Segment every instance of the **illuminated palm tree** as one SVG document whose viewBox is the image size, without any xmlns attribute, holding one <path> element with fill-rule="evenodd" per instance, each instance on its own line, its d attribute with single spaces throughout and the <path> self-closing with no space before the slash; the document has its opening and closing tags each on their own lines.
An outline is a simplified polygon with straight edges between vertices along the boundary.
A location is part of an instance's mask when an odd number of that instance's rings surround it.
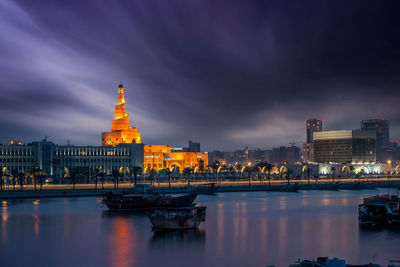
<svg viewBox="0 0 400 267">
<path fill-rule="evenodd" d="M 273 168 L 273 165 L 267 162 L 266 161 L 265 168 L 268 173 L 269 186 L 271 186 L 271 172 Z"/>
</svg>

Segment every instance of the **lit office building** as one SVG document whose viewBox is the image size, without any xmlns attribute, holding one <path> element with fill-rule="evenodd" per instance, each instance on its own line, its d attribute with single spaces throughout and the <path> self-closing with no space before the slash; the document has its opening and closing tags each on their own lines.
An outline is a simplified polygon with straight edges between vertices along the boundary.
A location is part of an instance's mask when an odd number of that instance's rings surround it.
<svg viewBox="0 0 400 267">
<path fill-rule="evenodd" d="M 370 130 L 375 132 L 376 134 L 376 149 L 377 161 L 384 161 L 387 153 L 386 153 L 390 148 L 390 136 L 389 131 L 390 127 L 390 123 L 388 120 L 382 119 L 370 119 L 368 120 L 361 120 L 360 122 L 361 130 Z"/>
<path fill-rule="evenodd" d="M 338 131 L 330 131 L 314 132 L 314 161 L 320 163 L 376 163 L 375 141 L 376 136 L 374 131 L 348 130 L 342 130 Z"/>
</svg>

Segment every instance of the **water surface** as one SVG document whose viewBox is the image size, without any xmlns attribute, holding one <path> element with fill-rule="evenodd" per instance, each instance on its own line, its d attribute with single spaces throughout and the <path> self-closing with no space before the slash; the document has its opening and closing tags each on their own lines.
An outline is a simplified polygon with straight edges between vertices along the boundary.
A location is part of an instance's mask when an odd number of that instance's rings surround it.
<svg viewBox="0 0 400 267">
<path fill-rule="evenodd" d="M 366 191 L 303 191 L 299 193 L 259 192 L 233 193 L 223 193 L 212 196 L 200 195 L 196 202 L 207 206 L 207 222 L 202 224 L 198 230 L 179 232 L 157 233 L 151 231 L 151 225 L 146 216 L 140 214 L 109 212 L 98 198 L 81 198 L 9 201 L 1 203 L 0 212 L 0 266 L 114 266 L 118 267 L 139 266 L 264 266 L 268 265 L 285 266 L 299 258 L 314 258 L 318 256 L 334 256 L 347 259 L 349 263 L 365 263 L 370 262 L 386 264 L 389 259 L 400 259 L 400 231 L 383 229 L 376 231 L 368 231 L 359 229 L 357 218 L 357 206 L 363 197 L 387 190 L 370 190 Z"/>
</svg>

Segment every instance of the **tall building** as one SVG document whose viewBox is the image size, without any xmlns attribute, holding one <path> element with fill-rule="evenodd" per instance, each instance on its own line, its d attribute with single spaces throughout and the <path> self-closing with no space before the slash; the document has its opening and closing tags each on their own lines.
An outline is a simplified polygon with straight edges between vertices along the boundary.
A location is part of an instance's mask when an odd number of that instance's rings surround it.
<svg viewBox="0 0 400 267">
<path fill-rule="evenodd" d="M 390 136 L 389 131 L 390 127 L 390 123 L 388 120 L 382 119 L 371 119 L 367 120 L 361 120 L 360 122 L 361 130 L 371 130 L 375 132 L 376 134 L 376 148 L 377 160 L 380 161 L 384 161 L 386 153 L 389 149 L 390 145 Z"/>
<path fill-rule="evenodd" d="M 322 163 L 376 163 L 375 142 L 376 135 L 374 131 L 350 130 L 341 130 L 339 131 L 330 131 L 314 132 L 314 158 L 315 162 Z"/>
<path fill-rule="evenodd" d="M 188 153 L 189 152 L 200 152 L 200 144 L 199 142 L 195 142 L 189 141 Z"/>
<path fill-rule="evenodd" d="M 302 152 L 302 162 L 307 163 L 314 162 L 314 143 L 303 143 Z"/>
<path fill-rule="evenodd" d="M 310 119 L 306 121 L 306 143 L 303 144 L 302 151 L 302 162 L 308 163 L 309 162 L 314 162 L 314 153 L 313 136 L 315 132 L 321 132 L 322 130 L 322 120 L 320 119 Z"/>
<path fill-rule="evenodd" d="M 320 119 L 308 119 L 306 122 L 306 129 L 307 143 L 312 143 L 313 141 L 313 133 L 322 131 L 322 120 Z"/>
<path fill-rule="evenodd" d="M 111 132 L 102 132 L 102 146 L 115 146 L 121 143 L 141 143 L 141 136 L 136 127 L 129 127 L 129 114 L 125 112 L 125 108 L 124 89 L 121 83 L 118 88 L 118 103 L 115 107 L 114 112 L 114 119 L 111 123 Z"/>
</svg>

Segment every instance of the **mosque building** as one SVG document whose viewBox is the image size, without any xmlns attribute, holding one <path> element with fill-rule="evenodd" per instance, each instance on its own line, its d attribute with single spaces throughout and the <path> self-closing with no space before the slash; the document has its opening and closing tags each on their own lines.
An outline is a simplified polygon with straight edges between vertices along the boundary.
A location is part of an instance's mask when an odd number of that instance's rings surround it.
<svg viewBox="0 0 400 267">
<path fill-rule="evenodd" d="M 170 145 L 144 145 L 143 152 L 144 156 L 143 167 L 144 173 L 153 169 L 157 172 L 166 169 L 181 171 L 186 168 L 190 168 L 197 172 L 202 172 L 206 170 L 208 163 L 208 154 L 199 152 L 173 152 Z M 118 105 L 115 106 L 115 112 L 114 119 L 111 124 L 111 132 L 102 132 L 102 146 L 116 146 L 122 143 L 130 144 L 131 143 L 141 143 L 141 136 L 136 127 L 129 126 L 129 115 L 125 111 L 124 87 L 121 83 L 118 88 Z"/>
<path fill-rule="evenodd" d="M 102 132 L 102 146 L 115 146 L 121 143 L 136 143 L 141 144 L 141 136 L 136 127 L 129 127 L 129 114 L 125 112 L 125 108 L 124 89 L 121 83 L 118 88 L 118 103 L 115 107 L 114 112 L 114 119 L 111 123 L 111 132 Z"/>
</svg>

